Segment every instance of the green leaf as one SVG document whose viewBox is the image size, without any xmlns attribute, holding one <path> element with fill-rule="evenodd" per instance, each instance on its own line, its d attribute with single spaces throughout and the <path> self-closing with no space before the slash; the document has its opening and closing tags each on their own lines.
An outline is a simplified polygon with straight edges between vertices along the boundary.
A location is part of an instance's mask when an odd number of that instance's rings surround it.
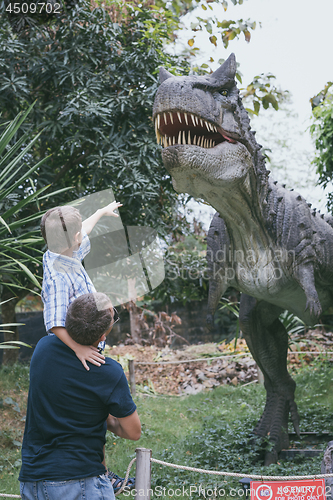
<svg viewBox="0 0 333 500">
<path fill-rule="evenodd" d="M 8 344 L 14 344 L 20 346 L 29 347 L 27 348 L 31 348 L 33 347 L 28 344 L 20 341 L 16 341 L 12 340 L 14 341 L 6 341 L 1 343 L 1 345 Z"/>
<path fill-rule="evenodd" d="M 0 222 L 7 228 L 8 232 L 12 233 L 11 232 L 11 230 L 3 218 L 0 216 Z"/>
<path fill-rule="evenodd" d="M 260 107 L 260 103 L 259 101 L 255 101 L 253 102 L 254 110 L 255 114 L 258 115 L 259 113 Z"/>
<path fill-rule="evenodd" d="M 214 35 L 210 37 L 209 38 L 210 42 L 216 46 L 217 46 L 217 39 L 215 35 Z"/>
<path fill-rule="evenodd" d="M 27 266 L 26 266 L 21 262 L 13 258 L 12 259 L 15 263 L 16 261 L 16 263 L 27 275 L 33 283 L 36 286 L 40 289 L 42 289 L 41 285 L 40 284 L 36 278 L 28 268 Z"/>
</svg>

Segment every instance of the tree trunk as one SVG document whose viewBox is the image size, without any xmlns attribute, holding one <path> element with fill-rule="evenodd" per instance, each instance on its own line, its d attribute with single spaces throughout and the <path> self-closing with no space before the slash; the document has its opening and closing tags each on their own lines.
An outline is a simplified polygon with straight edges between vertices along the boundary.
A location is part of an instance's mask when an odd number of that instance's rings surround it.
<svg viewBox="0 0 333 500">
<path fill-rule="evenodd" d="M 130 318 L 130 330 L 131 336 L 133 340 L 136 344 L 142 344 L 140 332 L 140 319 L 137 306 L 136 305 L 134 301 L 132 301 L 128 303 L 128 307 Z"/>
<path fill-rule="evenodd" d="M 11 298 L 13 299 L 1 305 L 2 321 L 3 324 L 10 323 L 16 323 L 16 318 L 15 307 L 19 299 L 14 293 L 7 289 L 8 290 L 4 289 L 1 295 L 1 302 Z M 12 365 L 18 361 L 19 353 L 19 349 L 3 349 L 3 365 Z M 9 327 L 5 327 L 6 330 L 10 330 L 14 333 L 4 333 L 4 341 L 19 340 L 18 327 L 11 326 Z"/>
<path fill-rule="evenodd" d="M 129 312 L 130 320 L 130 331 L 132 339 L 134 342 L 141 345 L 142 343 L 140 332 L 141 331 L 140 324 L 139 310 L 138 309 L 135 302 L 137 297 L 136 292 L 136 278 L 128 278 L 128 284 L 129 300 L 127 308 Z"/>
</svg>

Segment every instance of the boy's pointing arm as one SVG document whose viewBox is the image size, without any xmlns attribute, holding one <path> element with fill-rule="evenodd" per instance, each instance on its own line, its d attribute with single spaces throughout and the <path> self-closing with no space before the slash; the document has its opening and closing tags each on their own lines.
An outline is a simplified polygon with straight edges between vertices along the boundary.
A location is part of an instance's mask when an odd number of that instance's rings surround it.
<svg viewBox="0 0 333 500">
<path fill-rule="evenodd" d="M 119 217 L 119 215 L 113 212 L 115 210 L 122 206 L 122 204 L 118 202 L 114 201 L 108 205 L 103 208 L 99 209 L 82 223 L 82 228 L 85 233 L 89 235 L 92 230 L 101 217 L 105 215 L 110 216 Z"/>
</svg>

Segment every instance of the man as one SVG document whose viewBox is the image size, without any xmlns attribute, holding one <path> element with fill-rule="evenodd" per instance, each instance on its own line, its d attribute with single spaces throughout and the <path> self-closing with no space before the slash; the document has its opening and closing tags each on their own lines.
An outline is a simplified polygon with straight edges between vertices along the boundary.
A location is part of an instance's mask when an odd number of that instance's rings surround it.
<svg viewBox="0 0 333 500">
<path fill-rule="evenodd" d="M 79 500 L 84 499 L 91 500 L 114 499 L 114 492 L 103 461 L 103 449 L 104 448 L 106 429 L 125 439 L 139 440 L 141 432 L 141 424 L 122 367 L 112 359 L 107 358 L 102 366 L 98 367 L 92 364 L 89 371 L 85 369 L 73 351 L 56 336 L 45 336 L 38 342 L 32 358 L 30 369 L 30 384 L 25 431 L 22 448 L 22 467 L 19 476 L 22 500 Z M 84 345 L 97 346 L 100 341 L 105 341 L 107 335 L 111 331 L 114 319 L 114 310 L 107 296 L 101 293 L 90 293 L 79 297 L 69 306 L 66 319 L 66 329 L 73 340 Z"/>
</svg>

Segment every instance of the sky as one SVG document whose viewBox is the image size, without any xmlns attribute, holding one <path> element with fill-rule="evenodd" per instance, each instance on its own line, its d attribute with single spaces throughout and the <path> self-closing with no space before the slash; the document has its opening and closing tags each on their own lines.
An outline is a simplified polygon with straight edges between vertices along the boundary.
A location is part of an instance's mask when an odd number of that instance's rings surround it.
<svg viewBox="0 0 333 500">
<path fill-rule="evenodd" d="M 254 76 L 263 73 L 273 73 L 276 77 L 275 84 L 285 90 L 290 90 L 292 100 L 286 111 L 263 111 L 258 118 L 252 119 L 252 129 L 257 131 L 256 139 L 264 146 L 271 149 L 272 165 L 266 165 L 272 172 L 272 176 L 280 182 L 286 182 L 288 187 L 293 187 L 318 208 L 325 212 L 326 197 L 321 187 L 315 186 L 317 179 L 315 168 L 311 163 L 315 152 L 308 128 L 311 123 L 311 106 L 309 100 L 322 89 L 328 81 L 333 80 L 333 65 L 331 56 L 333 47 L 332 25 L 333 11 L 333 0 L 244 0 L 243 5 L 233 6 L 232 1 L 228 0 L 228 8 L 225 13 L 223 7 L 214 5 L 214 11 L 220 20 L 227 19 L 257 21 L 257 28 L 251 31 L 251 43 L 246 43 L 242 34 L 239 40 L 232 40 L 226 50 L 220 42 L 216 48 L 209 42 L 207 32 L 195 32 L 196 46 L 200 47 L 200 53 L 195 63 L 208 63 L 210 56 L 216 61 L 210 65 L 214 71 L 218 66 L 217 59 L 225 59 L 234 51 L 243 79 L 243 86 L 250 82 Z M 208 12 L 199 7 L 197 11 L 186 16 L 185 22 L 188 27 L 196 16 L 206 17 Z M 185 45 L 193 33 L 189 30 L 181 32 L 178 43 Z M 204 216 L 206 226 L 211 217 Z M 202 207 L 206 214 L 207 209 Z"/>
</svg>

